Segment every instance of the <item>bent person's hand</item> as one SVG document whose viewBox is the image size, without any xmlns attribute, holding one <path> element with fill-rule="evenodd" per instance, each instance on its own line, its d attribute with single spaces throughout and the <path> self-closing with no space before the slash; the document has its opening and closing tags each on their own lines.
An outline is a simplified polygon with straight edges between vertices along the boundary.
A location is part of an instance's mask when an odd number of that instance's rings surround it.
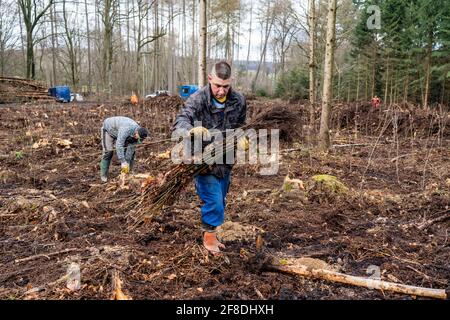
<svg viewBox="0 0 450 320">
<path fill-rule="evenodd" d="M 123 162 L 121 165 L 121 173 L 128 174 L 130 170 L 129 165 L 127 162 Z"/>
</svg>

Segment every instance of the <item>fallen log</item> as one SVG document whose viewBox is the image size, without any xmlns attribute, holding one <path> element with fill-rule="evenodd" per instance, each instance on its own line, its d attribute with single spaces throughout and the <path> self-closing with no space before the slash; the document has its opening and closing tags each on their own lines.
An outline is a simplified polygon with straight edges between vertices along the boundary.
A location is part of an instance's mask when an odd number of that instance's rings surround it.
<svg viewBox="0 0 450 320">
<path fill-rule="evenodd" d="M 281 265 L 274 264 L 270 265 L 271 269 L 294 275 L 322 279 L 330 281 L 364 287 L 371 289 L 375 289 L 389 291 L 406 294 L 440 299 L 448 299 L 450 296 L 444 289 L 437 289 L 418 287 L 390 282 L 380 280 L 348 275 L 333 271 L 321 269 L 316 269 L 302 265 Z"/>
</svg>

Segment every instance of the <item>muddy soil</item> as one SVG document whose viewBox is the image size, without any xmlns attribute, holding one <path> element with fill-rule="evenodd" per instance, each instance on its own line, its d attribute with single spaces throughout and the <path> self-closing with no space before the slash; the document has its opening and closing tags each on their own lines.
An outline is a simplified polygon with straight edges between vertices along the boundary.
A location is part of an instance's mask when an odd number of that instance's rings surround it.
<svg viewBox="0 0 450 320">
<path fill-rule="evenodd" d="M 450 207 L 450 167 L 447 113 L 440 118 L 438 128 L 425 122 L 407 127 L 391 126 L 383 131 L 386 112 L 379 110 L 372 111 L 374 125 L 360 112 L 357 123 L 370 123 L 370 130 L 354 124 L 353 110 L 338 113 L 352 116 L 348 122 L 335 120 L 332 133 L 334 146 L 327 155 L 309 146 L 311 139 L 306 139 L 303 115 L 292 129 L 301 133 L 296 141 L 283 141 L 280 167 L 276 175 L 262 176 L 258 165 L 240 165 L 235 167 L 226 207 L 226 228 L 223 240 L 227 247 L 222 257 L 213 257 L 202 249 L 199 208 L 201 204 L 191 183 L 175 203 L 154 219 L 134 230 L 128 230 L 123 203 L 139 193 L 142 176 L 130 176 L 121 189 L 119 178 L 120 165 L 115 157 L 110 170 L 111 179 L 105 185 L 99 182 L 99 163 L 101 155 L 100 128 L 104 117 L 116 115 L 130 116 L 150 130 L 150 137 L 137 151 L 135 174 L 159 175 L 172 166 L 162 153 L 174 145 L 170 140 L 170 128 L 179 107 L 162 103 L 133 106 L 125 103 L 11 104 L 0 106 L 0 299 L 110 299 L 114 297 L 114 278 L 118 276 L 122 282 L 122 292 L 133 299 L 410 299 L 414 297 L 287 275 L 269 269 L 267 256 L 318 259 L 335 270 L 351 275 L 372 276 L 375 269 L 381 279 L 410 285 L 446 289 L 450 279 L 450 222 L 448 218 Z M 348 188 L 346 192 L 326 192 L 312 184 L 311 177 L 320 174 L 333 175 Z M 79 290 L 70 290 L 64 277 L 70 264 L 79 265 L 81 272 Z M 286 175 L 303 181 L 305 188 L 287 191 L 282 188 Z M 251 100 L 249 104 L 250 117 L 258 109 L 272 107 L 282 102 Z M 254 242 L 259 234 L 264 241 L 262 255 Z M 289 105 L 301 111 L 307 119 L 307 106 Z"/>
</svg>

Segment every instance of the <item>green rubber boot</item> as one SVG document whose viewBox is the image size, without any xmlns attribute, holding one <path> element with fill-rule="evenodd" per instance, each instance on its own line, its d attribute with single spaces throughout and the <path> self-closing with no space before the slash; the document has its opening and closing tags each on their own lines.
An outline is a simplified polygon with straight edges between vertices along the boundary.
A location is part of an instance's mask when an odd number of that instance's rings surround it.
<svg viewBox="0 0 450 320">
<path fill-rule="evenodd" d="M 110 164 L 110 160 L 108 160 L 102 159 L 100 163 L 100 177 L 102 182 L 107 182 L 107 177 Z"/>
<path fill-rule="evenodd" d="M 129 162 L 130 172 L 131 173 L 133 169 L 135 161 L 135 151 L 132 155 L 132 156 Z"/>
</svg>

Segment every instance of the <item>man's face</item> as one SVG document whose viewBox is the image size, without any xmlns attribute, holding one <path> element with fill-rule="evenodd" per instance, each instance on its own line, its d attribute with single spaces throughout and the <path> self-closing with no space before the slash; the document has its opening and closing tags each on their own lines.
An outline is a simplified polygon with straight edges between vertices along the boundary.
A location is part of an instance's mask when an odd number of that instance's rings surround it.
<svg viewBox="0 0 450 320">
<path fill-rule="evenodd" d="M 232 79 L 230 78 L 226 80 L 224 80 L 214 75 L 208 75 L 209 84 L 210 82 L 212 92 L 215 98 L 220 99 L 224 98 L 228 93 L 230 89 Z"/>
<path fill-rule="evenodd" d="M 133 137 L 135 140 L 135 142 L 140 143 L 141 143 L 142 139 L 141 141 L 138 131 L 139 130 L 136 130 L 133 136 Z"/>
</svg>

